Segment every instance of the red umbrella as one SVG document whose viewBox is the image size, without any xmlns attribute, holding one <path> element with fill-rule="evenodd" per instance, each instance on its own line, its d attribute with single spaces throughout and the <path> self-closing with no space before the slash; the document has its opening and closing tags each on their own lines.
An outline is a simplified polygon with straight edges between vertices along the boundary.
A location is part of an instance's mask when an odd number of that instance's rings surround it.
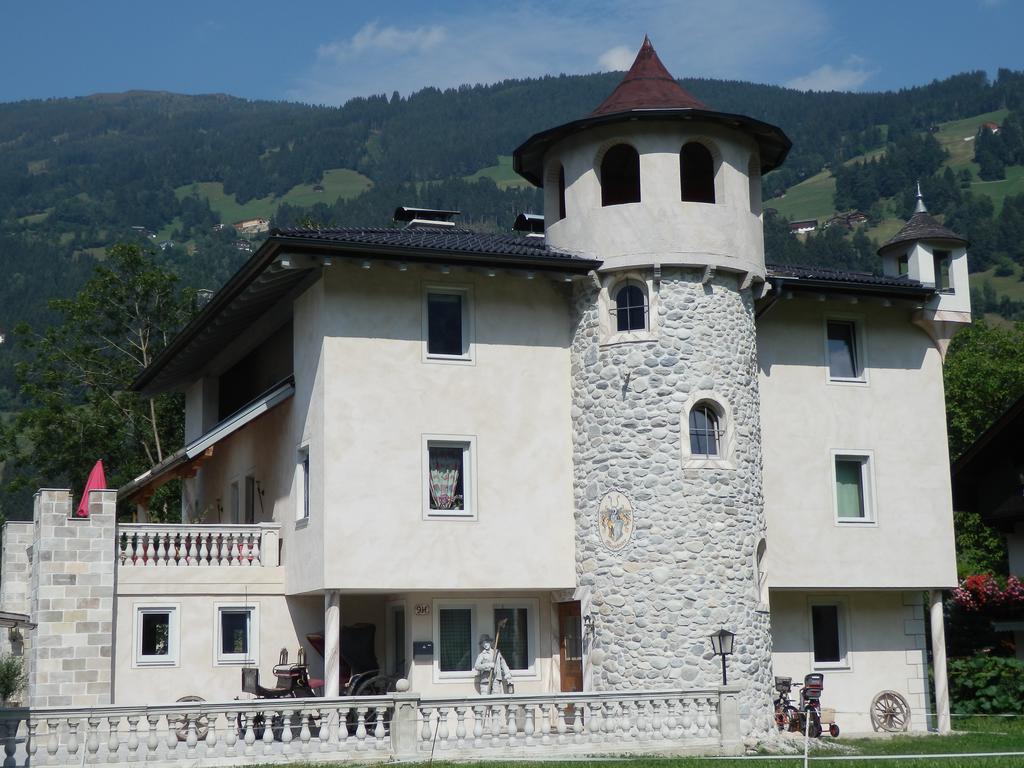
<svg viewBox="0 0 1024 768">
<path fill-rule="evenodd" d="M 89 495 L 92 490 L 107 488 L 102 460 L 98 460 L 90 472 L 85 485 L 80 503 L 75 513 L 76 517 L 85 518 L 89 517 Z"/>
</svg>

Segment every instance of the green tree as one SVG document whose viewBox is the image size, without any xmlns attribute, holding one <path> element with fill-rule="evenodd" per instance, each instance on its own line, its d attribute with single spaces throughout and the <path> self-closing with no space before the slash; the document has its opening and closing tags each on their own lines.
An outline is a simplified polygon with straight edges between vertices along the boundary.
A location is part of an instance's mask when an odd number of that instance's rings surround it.
<svg viewBox="0 0 1024 768">
<path fill-rule="evenodd" d="M 949 347 L 944 369 L 948 433 L 951 458 L 955 459 L 1000 415 L 1024 393 L 1024 322 L 1011 327 L 998 327 L 979 321 L 959 332 Z"/>
<path fill-rule="evenodd" d="M 27 407 L 0 434 L 0 458 L 13 463 L 12 491 L 22 487 L 69 486 L 78 491 L 94 461 L 103 458 L 110 487 L 118 487 L 161 460 L 182 443 L 181 395 L 167 395 L 148 400 L 129 390 L 130 381 L 157 356 L 188 317 L 193 303 L 191 291 L 179 290 L 176 276 L 154 266 L 137 245 L 115 244 L 74 299 L 51 300 L 50 307 L 62 319 L 40 335 L 23 326 L 15 333 L 29 355 L 16 372 Z M 152 504 L 154 511 L 173 514 L 175 502 L 170 488 Z M 8 510 L 8 517 L 25 517 L 14 510 Z"/>
</svg>

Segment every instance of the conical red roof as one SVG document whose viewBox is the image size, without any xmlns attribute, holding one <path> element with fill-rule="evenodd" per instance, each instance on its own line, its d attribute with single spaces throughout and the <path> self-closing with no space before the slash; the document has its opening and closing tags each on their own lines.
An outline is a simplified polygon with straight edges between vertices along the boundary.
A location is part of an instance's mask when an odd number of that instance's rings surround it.
<svg viewBox="0 0 1024 768">
<path fill-rule="evenodd" d="M 657 55 L 649 39 L 646 35 L 643 43 L 628 73 L 606 100 L 591 113 L 591 117 L 634 110 L 653 109 L 709 109 L 679 85 L 665 67 Z"/>
</svg>

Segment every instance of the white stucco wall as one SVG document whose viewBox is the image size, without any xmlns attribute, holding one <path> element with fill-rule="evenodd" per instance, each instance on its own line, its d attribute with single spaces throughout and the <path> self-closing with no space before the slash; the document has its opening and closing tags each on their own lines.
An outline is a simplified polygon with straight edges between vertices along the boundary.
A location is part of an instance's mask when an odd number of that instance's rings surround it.
<svg viewBox="0 0 1024 768">
<path fill-rule="evenodd" d="M 951 498 L 941 361 L 928 336 L 910 323 L 910 309 L 868 303 L 854 304 L 795 299 L 780 301 L 758 321 L 762 434 L 764 450 L 764 491 L 768 525 L 767 576 L 770 587 L 845 588 L 936 588 L 956 586 Z M 837 524 L 833 483 L 833 452 L 870 453 L 875 519 L 871 524 Z M 866 383 L 835 383 L 828 381 L 825 354 L 826 318 L 855 319 L 864 332 L 858 343 L 866 357 Z"/>
<path fill-rule="evenodd" d="M 741 133 L 710 124 L 669 122 L 624 122 L 572 135 L 553 147 L 546 156 L 545 187 L 546 240 L 549 245 L 583 253 L 604 260 L 603 269 L 612 270 L 653 263 L 668 265 L 710 265 L 764 276 L 763 239 L 759 182 L 751 185 L 748 174 L 752 164 L 757 165 L 757 148 L 753 141 Z M 631 144 L 640 154 L 641 202 L 603 207 L 601 203 L 600 160 L 603 152 L 618 142 Z M 679 152 L 688 141 L 700 141 L 711 149 L 717 167 L 715 204 L 681 202 Z M 558 164 L 565 166 L 566 218 L 558 220 Z M 751 205 L 751 190 L 758 199 Z"/>
<path fill-rule="evenodd" d="M 894 690 L 906 698 L 911 710 L 911 729 L 926 729 L 926 703 L 929 699 L 925 666 L 925 617 L 921 593 L 892 591 L 798 592 L 772 590 L 770 595 L 773 645 L 773 671 L 776 676 L 791 676 L 794 682 L 801 682 L 811 671 L 824 673 L 822 707 L 836 710 L 836 721 L 846 734 L 872 731 L 869 709 L 875 695 L 884 690 Z M 814 666 L 811 633 L 811 604 L 838 602 L 843 608 L 847 662 L 840 665 Z M 795 688 L 792 698 L 799 699 Z"/>
</svg>

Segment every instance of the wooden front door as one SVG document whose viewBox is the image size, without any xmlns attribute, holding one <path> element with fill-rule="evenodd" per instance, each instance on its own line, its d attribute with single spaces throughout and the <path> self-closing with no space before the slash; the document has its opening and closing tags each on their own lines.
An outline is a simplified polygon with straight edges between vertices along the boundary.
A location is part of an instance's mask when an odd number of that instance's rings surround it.
<svg viewBox="0 0 1024 768">
<path fill-rule="evenodd" d="M 560 691 L 565 692 L 579 692 L 583 690 L 583 669 L 582 626 L 580 605 L 579 601 L 558 603 L 560 674 Z"/>
</svg>

